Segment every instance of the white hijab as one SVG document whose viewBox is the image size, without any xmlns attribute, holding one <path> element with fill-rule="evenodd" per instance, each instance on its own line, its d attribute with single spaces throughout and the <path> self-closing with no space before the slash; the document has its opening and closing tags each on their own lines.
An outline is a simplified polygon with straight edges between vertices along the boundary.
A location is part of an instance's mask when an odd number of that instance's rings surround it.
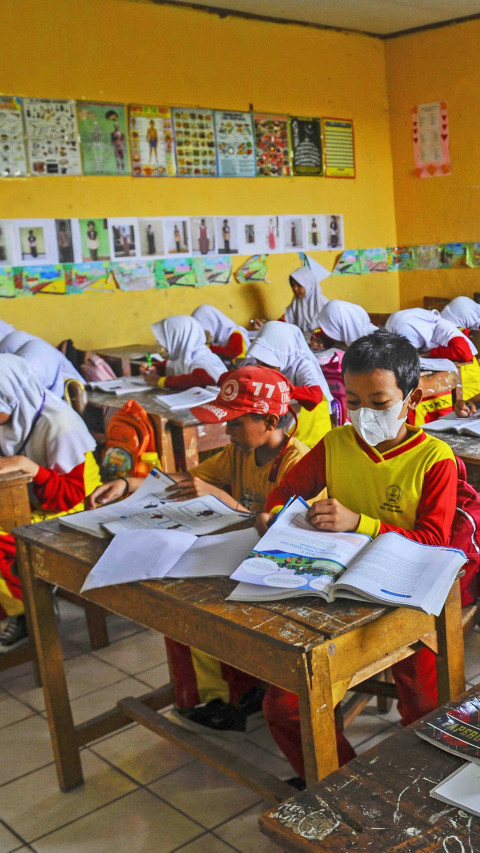
<svg viewBox="0 0 480 853">
<path fill-rule="evenodd" d="M 269 321 L 262 326 L 257 337 L 250 347 L 247 353 L 247 358 L 254 358 L 272 367 L 276 367 L 294 384 L 299 384 L 296 380 L 296 374 L 302 363 L 308 362 L 316 382 L 321 388 L 325 399 L 329 401 L 333 399 L 331 392 L 318 362 L 306 343 L 303 333 L 297 326 L 279 321 Z"/>
<path fill-rule="evenodd" d="M 40 380 L 42 386 L 60 398 L 64 397 L 64 385 L 66 379 L 75 379 L 84 385 L 83 377 L 76 371 L 73 365 L 60 351 L 41 339 L 30 336 L 24 343 L 18 344 L 26 333 L 15 332 L 0 340 L 0 353 L 6 353 L 15 354 L 23 358 L 33 366 Z"/>
<path fill-rule="evenodd" d="M 377 328 L 370 320 L 368 313 L 359 305 L 341 300 L 330 300 L 320 313 L 319 327 L 331 340 L 343 342 L 348 346 L 362 336 L 375 332 Z"/>
<path fill-rule="evenodd" d="M 250 341 L 247 330 L 243 327 L 232 320 L 216 308 L 210 305 L 202 305 L 195 309 L 192 315 L 200 324 L 205 331 L 210 333 L 212 337 L 212 343 L 222 346 L 226 346 L 232 334 L 236 331 L 240 332 L 244 340 L 246 347 L 248 348 Z"/>
<path fill-rule="evenodd" d="M 95 449 L 95 442 L 80 416 L 67 404 L 42 387 L 33 367 L 20 357 L 9 354 L 0 354 L 0 411 L 11 416 L 5 424 L 0 425 L 0 451 L 3 456 L 9 456 L 21 453 L 38 464 L 61 473 L 68 473 L 85 460 L 85 452 Z M 28 436 L 27 445 L 22 446 Z"/>
<path fill-rule="evenodd" d="M 391 314 L 386 323 L 386 328 L 390 331 L 394 331 L 404 336 L 417 350 L 426 352 L 438 346 L 447 346 L 452 338 L 462 336 L 468 343 L 473 355 L 477 354 L 477 349 L 469 339 L 451 322 L 442 318 L 438 310 L 430 310 L 419 308 L 399 310 Z"/>
<path fill-rule="evenodd" d="M 480 304 L 468 297 L 464 296 L 460 296 L 455 298 L 440 312 L 443 319 L 453 323 L 458 327 L 476 331 L 480 326 Z"/>
<path fill-rule="evenodd" d="M 6 322 L 7 321 L 0 320 L 0 340 L 1 340 L 10 333 L 15 331 L 15 327 L 12 325 Z"/>
<path fill-rule="evenodd" d="M 193 372 L 196 369 L 204 369 L 212 378 L 216 382 L 226 369 L 220 358 L 210 351 L 206 344 L 205 332 L 198 321 L 189 315 L 174 315 L 152 325 L 152 330 L 158 342 L 167 352 L 166 375 L 179 375 Z"/>
<path fill-rule="evenodd" d="M 328 298 L 322 294 L 322 290 L 313 271 L 306 266 L 302 266 L 290 274 L 290 278 L 292 278 L 300 285 L 305 288 L 307 294 L 302 298 L 294 297 L 291 303 L 287 307 L 285 311 L 285 318 L 286 322 L 297 326 L 304 332 L 313 332 L 319 325 L 319 315 L 324 305 L 328 303 Z"/>
</svg>

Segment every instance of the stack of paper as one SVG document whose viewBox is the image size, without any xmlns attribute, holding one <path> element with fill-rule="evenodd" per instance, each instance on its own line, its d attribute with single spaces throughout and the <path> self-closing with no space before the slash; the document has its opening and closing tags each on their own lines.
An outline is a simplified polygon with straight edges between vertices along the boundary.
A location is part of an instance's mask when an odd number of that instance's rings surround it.
<svg viewBox="0 0 480 853">
<path fill-rule="evenodd" d="M 131 394 L 151 390 L 151 386 L 146 383 L 143 377 L 119 377 L 115 379 L 88 383 L 87 387 L 92 390 L 97 390 L 105 393 L 114 394 L 118 396 Z"/>
<path fill-rule="evenodd" d="M 195 386 L 185 391 L 169 395 L 156 395 L 155 399 L 168 409 L 169 411 L 173 411 L 183 409 L 187 409 L 213 401 L 218 395 L 219 389 L 214 386 L 208 386 L 205 388 Z"/>
</svg>

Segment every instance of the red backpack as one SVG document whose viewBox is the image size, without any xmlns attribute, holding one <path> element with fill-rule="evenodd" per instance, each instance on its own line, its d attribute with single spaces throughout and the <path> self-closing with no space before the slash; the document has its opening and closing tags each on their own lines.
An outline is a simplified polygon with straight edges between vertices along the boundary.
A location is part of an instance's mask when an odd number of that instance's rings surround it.
<svg viewBox="0 0 480 853">
<path fill-rule="evenodd" d="M 128 400 L 123 406 L 112 415 L 107 425 L 105 447 L 101 468 L 102 479 L 105 481 L 124 476 L 146 476 L 149 470 L 146 464 L 141 459 L 142 454 L 156 451 L 155 433 L 148 415 L 142 406 L 136 400 Z"/>
<path fill-rule="evenodd" d="M 319 364 L 335 401 L 337 404 L 337 426 L 343 425 L 347 420 L 347 409 L 345 388 L 342 373 L 342 364 L 344 352 L 336 351 L 334 355 L 325 362 L 323 362 L 321 356 L 319 359 Z"/>
<path fill-rule="evenodd" d="M 480 496 L 473 486 L 467 482 L 467 472 L 463 460 L 457 457 L 456 459 L 458 470 L 457 501 L 456 510 L 450 534 L 448 545 L 463 550 L 469 561 L 463 566 L 464 576 L 460 578 L 461 598 L 462 606 L 475 603 L 480 592 L 478 575 L 480 564 Z"/>
</svg>

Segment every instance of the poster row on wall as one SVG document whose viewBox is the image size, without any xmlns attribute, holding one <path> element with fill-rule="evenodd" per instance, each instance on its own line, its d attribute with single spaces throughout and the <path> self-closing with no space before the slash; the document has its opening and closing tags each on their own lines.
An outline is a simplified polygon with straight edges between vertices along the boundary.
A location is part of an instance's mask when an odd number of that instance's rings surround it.
<svg viewBox="0 0 480 853">
<path fill-rule="evenodd" d="M 138 177 L 257 177 L 319 176 L 351 178 L 355 177 L 353 120 L 347 119 L 307 117 L 197 108 L 171 107 L 56 99 L 1 96 L 0 101 L 0 174 L 6 177 L 64 175 L 131 175 Z"/>
<path fill-rule="evenodd" d="M 480 242 L 453 242 L 449 243 L 412 246 L 400 246 L 388 248 L 373 248 L 357 250 L 347 249 L 338 257 L 332 275 L 357 275 L 374 272 L 444 269 L 480 268 Z"/>
<path fill-rule="evenodd" d="M 296 252 L 306 250 L 317 251 L 342 249 L 344 245 L 343 217 L 339 214 L 295 214 L 278 216 L 210 216 L 130 218 L 38 219 L 0 220 L 0 266 L 59 264 L 78 262 L 112 261 L 129 258 L 164 258 L 174 256 L 200 256 Z"/>
</svg>

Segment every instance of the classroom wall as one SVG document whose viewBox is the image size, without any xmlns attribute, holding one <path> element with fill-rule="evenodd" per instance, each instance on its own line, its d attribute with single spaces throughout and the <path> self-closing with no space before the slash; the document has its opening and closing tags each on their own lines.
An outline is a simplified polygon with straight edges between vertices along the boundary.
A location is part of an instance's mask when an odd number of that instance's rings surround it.
<svg viewBox="0 0 480 853">
<path fill-rule="evenodd" d="M 196 10 L 119 0 L 48 0 L 2 0 L 0 92 L 6 94 L 241 109 L 310 115 L 354 118 L 358 178 L 352 180 L 313 178 L 253 179 L 136 179 L 129 177 L 45 177 L 0 180 L 0 218 L 37 217 L 69 217 L 297 213 L 343 213 L 347 248 L 367 248 L 395 243 L 394 203 L 383 41 L 367 36 L 218 16 Z M 246 324 L 251 316 L 279 317 L 291 297 L 287 274 L 298 265 L 297 255 L 270 256 L 268 283 L 209 287 L 198 289 L 173 288 L 168 291 L 37 297 L 4 301 L 0 307 L 1 317 L 54 343 L 68 335 L 82 348 L 151 340 L 150 323 L 172 313 L 190 313 L 198 304 L 209 301 Z M 374 312 L 398 308 L 398 278 L 395 273 L 331 278 L 324 288 L 327 295 L 359 302 Z M 336 253 L 316 253 L 315 258 L 331 270 Z"/>
<path fill-rule="evenodd" d="M 478 45 L 480 37 L 480 21 L 476 20 L 386 41 L 386 68 L 390 113 L 397 236 L 399 245 L 480 240 L 480 160 L 478 156 L 478 141 L 480 137 L 480 67 L 478 59 Z M 418 179 L 414 174 L 413 144 L 411 130 L 411 109 L 414 105 L 446 100 L 448 109 L 452 171 L 450 176 Z M 438 295 L 452 298 L 460 294 L 472 296 L 474 291 L 480 291 L 480 269 L 438 270 L 400 273 L 400 307 L 423 305 L 423 295 Z"/>
</svg>

